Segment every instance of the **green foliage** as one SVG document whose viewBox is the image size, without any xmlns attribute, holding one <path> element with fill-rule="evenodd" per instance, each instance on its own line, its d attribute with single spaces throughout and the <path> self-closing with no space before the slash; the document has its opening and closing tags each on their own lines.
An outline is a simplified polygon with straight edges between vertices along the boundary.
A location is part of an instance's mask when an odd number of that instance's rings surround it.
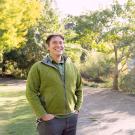
<svg viewBox="0 0 135 135">
<path fill-rule="evenodd" d="M 110 76 L 114 76 L 119 77 L 127 67 L 127 62 L 129 58 L 135 55 L 135 2 L 132 0 L 128 0 L 124 5 L 120 5 L 118 1 L 114 1 L 113 5 L 108 9 L 93 11 L 80 16 L 69 16 L 60 23 L 59 16 L 56 9 L 52 6 L 53 2 L 52 0 L 48 0 L 42 1 L 42 5 L 38 0 L 22 0 L 18 1 L 16 0 L 12 3 L 6 0 L 4 1 L 0 1 L 0 12 L 1 10 L 0 19 L 0 52 L 6 51 L 5 54 L 7 61 L 7 65 L 12 73 L 17 74 L 25 77 L 31 65 L 38 60 L 42 59 L 42 56 L 46 54 L 47 50 L 46 50 L 44 41 L 45 41 L 47 36 L 52 33 L 60 33 L 64 34 L 66 43 L 65 49 L 65 53 L 70 56 L 73 61 L 77 64 L 78 68 L 80 68 L 83 75 L 87 78 L 98 78 L 106 80 Z M 98 52 L 103 52 L 102 56 L 97 53 Z M 11 48 L 18 48 L 16 49 L 11 50 Z M 124 78 L 128 78 L 128 75 L 124 77 Z M 19 47 L 25 43 L 21 48 Z M 8 52 L 9 49 L 12 52 Z M 2 60 L 1 56 L 0 60 Z M 91 56 L 88 55 L 91 54 Z"/>
<path fill-rule="evenodd" d="M 41 60 L 43 57 L 47 52 L 45 42 L 47 36 L 52 33 L 61 31 L 60 23 L 59 20 L 58 15 L 55 9 L 53 8 L 52 7 L 52 2 L 51 0 L 47 0 L 42 3 L 43 4 L 42 9 L 42 14 L 40 14 L 40 18 L 36 24 L 28 29 L 26 34 L 25 37 L 27 39 L 26 44 L 19 48 L 15 49 L 13 49 L 4 53 L 3 57 L 4 63 L 2 63 L 6 65 L 6 70 L 13 74 L 15 77 L 20 78 L 26 78 L 29 70 L 32 64 L 33 64 L 37 61 Z M 52 24 L 53 21 L 53 26 Z"/>
<path fill-rule="evenodd" d="M 77 64 L 81 63 L 80 62 L 80 58 L 81 54 L 83 51 L 83 50 L 80 45 L 76 44 L 66 44 L 65 47 L 65 54 L 70 57 L 73 62 Z"/>
<path fill-rule="evenodd" d="M 113 64 L 114 72 L 113 72 L 115 88 L 118 89 L 118 86 L 117 88 L 119 73 L 120 75 L 124 69 L 125 71 L 126 64 L 129 57 L 130 59 L 131 55 L 133 55 L 134 51 L 135 35 L 135 27 L 134 23 L 135 15 L 134 16 L 135 10 L 135 2 L 131 0 L 128 0 L 124 5 L 120 5 L 118 1 L 114 1 L 114 2 L 110 9 L 101 10 L 87 13 L 87 14 L 76 17 L 70 17 L 70 21 L 74 22 L 75 26 L 73 28 L 77 36 L 70 40 L 75 42 L 73 43 L 77 43 L 80 44 L 83 48 L 92 52 L 94 51 L 99 52 L 105 53 L 108 57 L 110 55 L 113 56 L 110 60 L 112 60 Z M 91 72 L 92 76 L 98 76 L 100 68 L 93 63 L 92 63 L 88 65 L 90 66 L 92 64 L 94 68 L 91 67 L 88 68 L 89 71 L 91 69 L 94 71 L 95 68 L 95 72 Z"/>
<path fill-rule="evenodd" d="M 120 88 L 126 92 L 128 92 L 130 94 L 135 94 L 135 82 L 134 84 L 135 80 L 135 68 L 133 68 L 130 72 L 125 75 L 122 75 L 120 79 Z"/>
<path fill-rule="evenodd" d="M 82 64 L 80 70 L 83 77 L 87 80 L 93 81 L 96 80 L 94 81 L 98 80 L 97 81 L 101 79 L 109 77 L 112 73 L 112 62 L 111 62 L 109 57 L 105 57 L 107 56 L 101 53 L 99 53 L 93 52 L 95 53 L 91 53 L 89 57 L 88 57 L 86 62 Z"/>
<path fill-rule="evenodd" d="M 0 3 L 0 41 L 0 48 L 1 52 L 8 50 L 9 50 L 12 48 L 17 48 L 25 43 L 26 39 L 25 37 L 27 33 L 28 28 L 36 24 L 37 20 L 39 19 L 42 8 L 41 4 L 39 0 L 16 0 L 12 1 L 6 0 L 2 0 Z"/>
<path fill-rule="evenodd" d="M 44 41 L 48 35 L 52 34 L 53 33 L 62 33 L 63 31 L 63 26 L 60 22 L 60 20 L 57 10 L 53 4 L 53 1 L 51 0 L 45 0 L 43 3 L 43 9 L 42 13 L 40 17 L 40 19 L 38 23 L 35 27 L 37 29 L 35 29 L 40 37 L 40 39 Z"/>
<path fill-rule="evenodd" d="M 110 19 L 112 16 L 112 12 L 107 9 L 106 10 L 100 11 L 91 12 L 86 14 L 87 15 L 82 15 L 78 17 L 72 17 L 70 21 L 74 22 L 75 26 L 73 28 L 76 34 L 76 37 L 75 37 L 70 41 L 74 41 L 76 43 L 81 44 L 81 46 L 85 49 L 90 50 L 94 49 L 95 50 L 107 52 L 111 49 L 104 43 L 104 41 L 100 38 L 101 36 L 99 35 L 101 35 L 104 28 L 110 20 Z"/>
</svg>

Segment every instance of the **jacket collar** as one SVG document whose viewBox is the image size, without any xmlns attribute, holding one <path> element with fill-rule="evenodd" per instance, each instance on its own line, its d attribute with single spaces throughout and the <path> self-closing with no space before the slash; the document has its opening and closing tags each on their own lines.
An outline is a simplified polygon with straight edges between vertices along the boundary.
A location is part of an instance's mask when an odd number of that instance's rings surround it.
<svg viewBox="0 0 135 135">
<path fill-rule="evenodd" d="M 49 55 L 48 53 L 43 59 L 41 62 L 42 63 L 55 68 L 56 67 L 52 64 L 52 60 L 50 56 Z M 68 57 L 64 55 L 62 56 L 63 60 L 60 62 L 65 63 L 66 62 Z"/>
</svg>

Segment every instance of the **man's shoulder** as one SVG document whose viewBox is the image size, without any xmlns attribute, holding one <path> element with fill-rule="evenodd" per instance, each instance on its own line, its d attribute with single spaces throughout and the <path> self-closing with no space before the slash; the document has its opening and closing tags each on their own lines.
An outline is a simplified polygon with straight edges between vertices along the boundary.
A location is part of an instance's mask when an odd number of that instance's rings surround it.
<svg viewBox="0 0 135 135">
<path fill-rule="evenodd" d="M 42 66 L 41 61 L 38 61 L 34 63 L 31 67 L 31 69 L 35 70 L 34 69 L 36 70 L 37 69 L 40 67 L 41 64 Z"/>
<path fill-rule="evenodd" d="M 32 66 L 36 67 L 41 64 L 41 61 L 36 61 L 38 62 L 35 62 Z"/>
</svg>

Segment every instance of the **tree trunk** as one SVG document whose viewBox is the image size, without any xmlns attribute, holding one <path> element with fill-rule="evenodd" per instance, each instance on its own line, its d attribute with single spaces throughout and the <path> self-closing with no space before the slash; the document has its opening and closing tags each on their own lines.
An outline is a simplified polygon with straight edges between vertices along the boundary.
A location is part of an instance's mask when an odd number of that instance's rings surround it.
<svg viewBox="0 0 135 135">
<path fill-rule="evenodd" d="M 5 73 L 6 69 L 4 56 L 2 54 L 2 77 L 6 76 L 5 75 Z"/>
<path fill-rule="evenodd" d="M 113 84 L 113 88 L 111 89 L 115 90 L 119 90 L 118 84 L 118 80 L 119 76 L 116 70 L 114 71 Z"/>
<path fill-rule="evenodd" d="M 117 46 L 114 45 L 115 61 L 115 66 L 113 80 L 113 88 L 111 89 L 115 90 L 119 90 L 119 85 L 118 87 L 119 83 L 118 85 L 119 81 L 118 83 L 119 76 L 118 65 L 118 61 L 117 50 Z"/>
</svg>

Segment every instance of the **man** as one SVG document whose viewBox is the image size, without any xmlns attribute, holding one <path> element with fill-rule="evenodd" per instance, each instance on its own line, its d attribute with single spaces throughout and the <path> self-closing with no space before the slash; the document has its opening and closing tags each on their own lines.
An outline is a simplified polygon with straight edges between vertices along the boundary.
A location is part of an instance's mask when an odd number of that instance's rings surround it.
<svg viewBox="0 0 135 135">
<path fill-rule="evenodd" d="M 49 52 L 43 60 L 34 64 L 31 69 L 28 75 L 27 83 L 26 88 L 26 96 L 36 115 L 38 119 L 38 123 L 37 127 L 39 134 L 40 135 L 75 135 L 76 133 L 76 129 L 78 114 L 79 111 L 82 103 L 83 98 L 82 87 L 81 77 L 78 71 L 74 65 L 69 58 L 64 56 L 63 54 L 64 50 L 64 38 L 63 36 L 58 34 L 48 36 L 46 41 L 48 50 Z"/>
</svg>

